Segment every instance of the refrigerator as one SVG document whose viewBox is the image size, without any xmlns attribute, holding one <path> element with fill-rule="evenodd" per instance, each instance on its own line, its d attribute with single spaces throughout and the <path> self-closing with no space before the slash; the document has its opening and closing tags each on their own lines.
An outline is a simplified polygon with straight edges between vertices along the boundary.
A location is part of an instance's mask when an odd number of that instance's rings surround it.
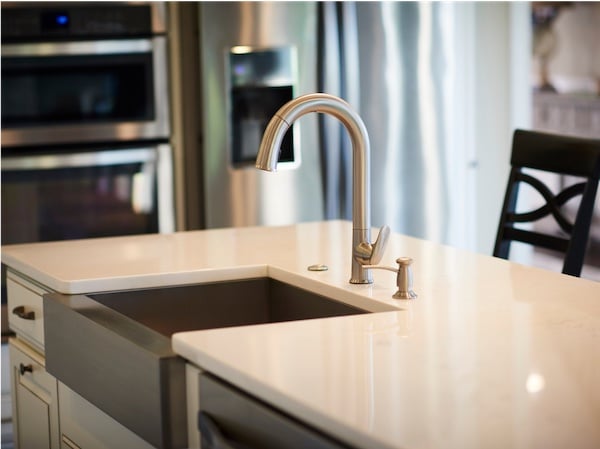
<svg viewBox="0 0 600 449">
<path fill-rule="evenodd" d="M 317 4 L 313 2 L 199 2 L 200 80 L 202 119 L 202 168 L 204 224 L 206 228 L 236 226 L 279 225 L 324 219 L 323 194 L 317 117 L 307 117 L 295 125 L 284 141 L 277 173 L 267 173 L 257 170 L 254 165 L 263 131 L 273 114 L 286 102 L 301 94 L 317 91 Z"/>
<path fill-rule="evenodd" d="M 199 176 L 202 180 L 204 227 L 279 225 L 327 219 L 351 219 L 351 149 L 345 129 L 333 118 L 311 113 L 295 122 L 283 147 L 277 173 L 262 172 L 253 166 L 263 128 L 279 106 L 290 99 L 309 92 L 324 92 L 344 98 L 363 118 L 371 140 L 371 201 L 373 226 L 390 225 L 393 231 L 463 247 L 472 246 L 475 224 L 477 158 L 472 139 L 474 121 L 469 103 L 472 99 L 473 63 L 469 58 L 475 32 L 464 25 L 474 23 L 471 2 L 199 2 L 199 40 L 202 161 Z"/>
</svg>

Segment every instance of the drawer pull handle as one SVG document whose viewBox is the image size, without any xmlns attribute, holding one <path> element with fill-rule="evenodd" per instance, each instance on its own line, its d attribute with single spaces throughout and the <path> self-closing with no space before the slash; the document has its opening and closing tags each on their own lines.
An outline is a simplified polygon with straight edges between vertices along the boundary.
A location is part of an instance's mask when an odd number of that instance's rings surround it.
<svg viewBox="0 0 600 449">
<path fill-rule="evenodd" d="M 33 311 L 26 311 L 24 306 L 18 306 L 13 309 L 12 313 L 20 318 L 27 320 L 34 320 L 35 318 L 35 312 Z"/>
<path fill-rule="evenodd" d="M 28 372 L 32 373 L 33 371 L 33 366 L 30 364 L 26 365 L 22 363 L 20 363 L 19 370 L 22 377 L 26 372 Z"/>
</svg>

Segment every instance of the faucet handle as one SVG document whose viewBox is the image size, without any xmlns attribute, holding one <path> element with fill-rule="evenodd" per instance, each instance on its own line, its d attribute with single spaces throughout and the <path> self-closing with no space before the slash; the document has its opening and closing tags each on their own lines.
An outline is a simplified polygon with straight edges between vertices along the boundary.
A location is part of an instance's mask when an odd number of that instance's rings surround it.
<svg viewBox="0 0 600 449">
<path fill-rule="evenodd" d="M 390 226 L 384 225 L 381 229 L 375 242 L 373 243 L 371 255 L 369 261 L 369 265 L 377 265 L 381 260 L 385 251 L 385 249 L 390 233 Z"/>
</svg>

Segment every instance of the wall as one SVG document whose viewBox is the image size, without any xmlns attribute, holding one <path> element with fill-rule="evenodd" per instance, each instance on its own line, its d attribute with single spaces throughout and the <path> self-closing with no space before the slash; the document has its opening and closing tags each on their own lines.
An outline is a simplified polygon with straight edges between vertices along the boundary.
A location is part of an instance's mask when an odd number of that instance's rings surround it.
<svg viewBox="0 0 600 449">
<path fill-rule="evenodd" d="M 475 4 L 475 56 L 475 90 L 473 124 L 477 168 L 475 185 L 476 217 L 476 251 L 486 254 L 492 254 L 509 169 L 510 149 L 512 133 L 516 127 L 529 128 L 531 123 L 530 70 L 530 54 L 531 36 L 529 4 L 524 2 L 482 2 Z"/>
</svg>

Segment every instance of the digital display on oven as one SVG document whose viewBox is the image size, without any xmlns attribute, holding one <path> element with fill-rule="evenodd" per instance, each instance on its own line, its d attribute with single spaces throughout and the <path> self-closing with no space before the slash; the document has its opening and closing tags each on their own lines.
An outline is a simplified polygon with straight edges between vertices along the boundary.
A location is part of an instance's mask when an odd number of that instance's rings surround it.
<svg viewBox="0 0 600 449">
<path fill-rule="evenodd" d="M 42 31 L 68 30 L 70 22 L 70 18 L 68 13 L 64 11 L 49 11 L 42 13 L 41 19 Z"/>
</svg>

